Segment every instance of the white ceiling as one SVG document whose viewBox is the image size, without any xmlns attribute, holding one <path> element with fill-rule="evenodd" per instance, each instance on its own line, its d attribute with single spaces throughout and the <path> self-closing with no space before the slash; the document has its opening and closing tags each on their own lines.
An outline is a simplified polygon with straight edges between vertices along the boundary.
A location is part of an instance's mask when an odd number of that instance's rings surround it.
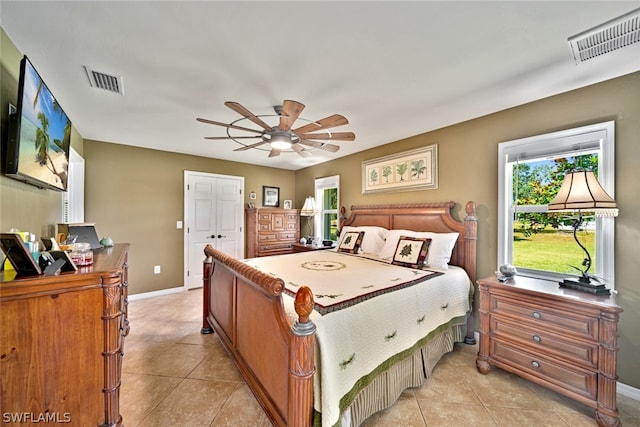
<svg viewBox="0 0 640 427">
<path fill-rule="evenodd" d="M 639 7 L 640 1 L 499 1 L 495 2 L 381 1 L 228 1 L 92 1 L 0 1 L 0 24 L 20 51 L 29 57 L 83 138 L 289 169 L 294 170 L 466 120 L 640 70 L 640 43 L 576 66 L 566 39 Z M 223 104 L 235 100 L 257 115 L 269 115 L 286 98 L 306 104 L 301 119 L 317 120 L 336 113 L 346 116 L 350 123 L 330 130 L 355 132 L 355 142 L 341 142 L 337 154 L 316 150 L 306 159 L 292 152 L 268 159 L 268 150 L 232 151 L 240 147 L 236 142 L 204 140 L 204 136 L 226 136 L 225 128 L 196 122 L 196 116 L 228 123 L 241 117 Z M 123 78 L 124 96 L 90 87 L 83 66 Z"/>
</svg>

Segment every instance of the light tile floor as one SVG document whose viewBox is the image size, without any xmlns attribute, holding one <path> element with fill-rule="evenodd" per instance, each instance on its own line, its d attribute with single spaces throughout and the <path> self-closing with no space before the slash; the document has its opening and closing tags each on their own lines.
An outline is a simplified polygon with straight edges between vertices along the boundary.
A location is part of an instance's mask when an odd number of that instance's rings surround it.
<svg viewBox="0 0 640 427">
<path fill-rule="evenodd" d="M 270 426 L 268 421 L 215 335 L 201 335 L 202 315 L 202 290 L 191 291 L 131 301 L 129 305 L 130 333 L 126 339 L 120 402 L 125 427 L 196 426 Z M 474 366 L 478 347 L 458 344 L 453 351 L 443 357 L 424 386 L 406 391 L 392 407 L 369 418 L 363 426 L 438 426 L 502 426 L 506 427 L 525 426 L 596 426 L 592 409 L 496 368 L 486 375 L 479 374 Z M 640 402 L 618 395 L 618 405 L 623 426 L 640 426 Z"/>
</svg>

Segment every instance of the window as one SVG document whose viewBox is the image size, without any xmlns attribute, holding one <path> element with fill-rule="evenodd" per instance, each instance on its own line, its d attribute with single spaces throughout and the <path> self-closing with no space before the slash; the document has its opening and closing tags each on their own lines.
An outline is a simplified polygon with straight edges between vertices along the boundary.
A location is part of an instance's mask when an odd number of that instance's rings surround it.
<svg viewBox="0 0 640 427">
<path fill-rule="evenodd" d="M 509 263 L 517 267 L 519 274 L 556 280 L 581 274 L 574 266 L 580 267 L 584 254 L 573 238 L 571 227 L 573 220 L 570 213 L 547 213 L 547 204 L 556 194 L 566 171 L 574 168 L 593 170 L 605 191 L 614 198 L 614 121 L 599 124 L 499 143 L 499 172 L 498 265 Z M 614 218 L 588 217 L 576 236 L 588 250 L 595 261 L 590 272 L 603 279 L 610 287 L 614 287 Z"/>
<path fill-rule="evenodd" d="M 315 218 L 315 226 L 316 234 L 324 240 L 337 240 L 336 233 L 338 225 L 339 203 L 339 175 L 329 177 L 315 179 L 315 199 L 320 213 Z"/>
</svg>

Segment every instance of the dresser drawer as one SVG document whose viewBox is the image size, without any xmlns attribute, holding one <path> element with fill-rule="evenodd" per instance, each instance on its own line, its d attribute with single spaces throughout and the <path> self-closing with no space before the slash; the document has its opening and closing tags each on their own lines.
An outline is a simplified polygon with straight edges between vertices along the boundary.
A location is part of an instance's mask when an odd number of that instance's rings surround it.
<svg viewBox="0 0 640 427">
<path fill-rule="evenodd" d="M 291 240 L 295 241 L 296 239 L 296 232 L 294 231 L 290 232 L 281 232 L 280 235 L 280 240 Z"/>
<path fill-rule="evenodd" d="M 264 232 L 258 234 L 258 241 L 261 242 L 268 242 L 273 241 L 273 242 L 277 241 L 279 237 L 277 233 L 272 233 L 274 232 L 268 233 L 264 233 Z"/>
<path fill-rule="evenodd" d="M 258 223 L 258 231 L 262 231 L 261 232 L 265 231 L 269 231 L 271 230 L 270 223 Z"/>
<path fill-rule="evenodd" d="M 261 255 L 270 255 L 278 253 L 289 253 L 293 251 L 292 243 L 275 242 L 271 244 L 259 244 L 259 250 L 261 253 Z"/>
<path fill-rule="evenodd" d="M 517 323 L 500 319 L 499 316 L 491 316 L 490 331 L 492 336 L 497 337 L 502 337 L 507 340 L 519 340 L 524 345 L 537 354 L 554 355 L 562 360 L 573 362 L 588 369 L 593 369 L 598 367 L 598 343 L 595 341 L 582 341 L 570 340 L 563 336 L 543 328 L 535 328 L 523 323 Z"/>
<path fill-rule="evenodd" d="M 491 313 L 505 316 L 534 325 L 538 325 L 542 329 L 550 328 L 557 331 L 567 333 L 590 340 L 598 341 L 599 337 L 599 324 L 597 318 L 585 316 L 549 307 L 532 306 L 507 298 L 493 295 L 491 299 Z"/>
<path fill-rule="evenodd" d="M 537 354 L 528 352 L 523 349 L 517 349 L 503 342 L 499 339 L 491 339 L 491 350 L 492 356 L 495 361 L 501 362 L 526 373 L 550 383 L 554 384 L 568 391 L 593 400 L 597 398 L 597 384 L 598 376 L 597 371 L 582 369 L 580 367 L 565 365 L 553 359 Z"/>
</svg>

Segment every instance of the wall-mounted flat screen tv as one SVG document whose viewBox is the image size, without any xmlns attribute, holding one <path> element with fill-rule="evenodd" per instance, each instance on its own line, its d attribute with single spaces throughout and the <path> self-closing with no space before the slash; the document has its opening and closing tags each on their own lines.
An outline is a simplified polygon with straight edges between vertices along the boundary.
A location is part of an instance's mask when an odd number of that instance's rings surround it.
<svg viewBox="0 0 640 427">
<path fill-rule="evenodd" d="M 67 187 L 71 136 L 71 122 L 28 58 L 25 55 L 21 61 L 16 112 L 9 117 L 5 164 L 5 175 L 42 188 L 47 188 L 59 191 L 66 191 Z"/>
</svg>

